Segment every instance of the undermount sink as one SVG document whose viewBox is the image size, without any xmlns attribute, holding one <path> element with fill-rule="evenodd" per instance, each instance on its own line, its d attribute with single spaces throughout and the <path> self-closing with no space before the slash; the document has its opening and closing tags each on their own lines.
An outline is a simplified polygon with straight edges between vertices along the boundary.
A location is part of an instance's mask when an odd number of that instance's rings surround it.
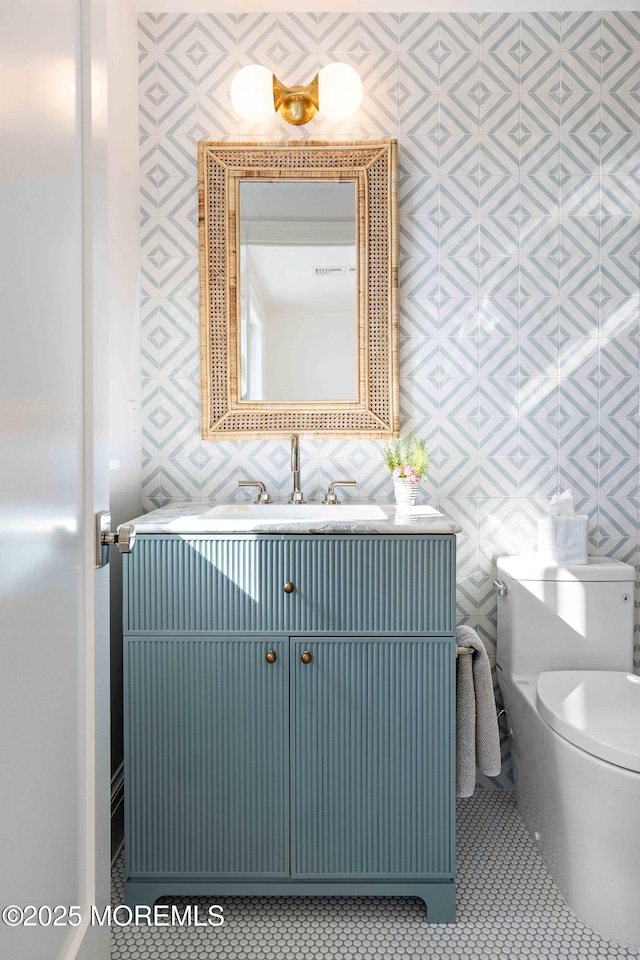
<svg viewBox="0 0 640 960">
<path fill-rule="evenodd" d="M 309 521 L 346 522 L 385 520 L 386 516 L 383 510 L 375 504 L 278 504 L 221 504 L 214 507 L 204 514 L 206 519 L 225 521 L 248 521 L 261 524 L 265 523 L 278 524 L 305 523 Z"/>
</svg>

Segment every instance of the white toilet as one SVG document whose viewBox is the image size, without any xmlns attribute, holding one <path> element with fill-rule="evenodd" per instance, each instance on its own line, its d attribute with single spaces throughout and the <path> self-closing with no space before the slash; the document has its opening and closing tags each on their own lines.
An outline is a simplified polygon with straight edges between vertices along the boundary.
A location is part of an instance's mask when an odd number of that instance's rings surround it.
<svg viewBox="0 0 640 960">
<path fill-rule="evenodd" d="M 640 677 L 632 675 L 635 568 L 608 557 L 591 557 L 586 565 L 548 566 L 534 555 L 499 559 L 497 669 L 511 736 L 518 810 L 566 901 L 585 922 L 605 935 L 640 946 Z"/>
</svg>

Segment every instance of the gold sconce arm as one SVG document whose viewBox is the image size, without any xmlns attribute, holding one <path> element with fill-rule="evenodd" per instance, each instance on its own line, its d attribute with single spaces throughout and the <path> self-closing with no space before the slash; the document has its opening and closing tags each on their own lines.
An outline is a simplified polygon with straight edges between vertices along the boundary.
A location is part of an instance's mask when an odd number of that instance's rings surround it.
<svg viewBox="0 0 640 960">
<path fill-rule="evenodd" d="M 307 123 L 317 112 L 319 105 L 318 91 L 319 87 L 318 73 L 307 86 L 299 85 L 291 87 L 287 87 L 273 74 L 273 87 L 274 105 L 276 112 L 280 112 L 285 120 L 294 125 L 301 125 Z"/>
</svg>

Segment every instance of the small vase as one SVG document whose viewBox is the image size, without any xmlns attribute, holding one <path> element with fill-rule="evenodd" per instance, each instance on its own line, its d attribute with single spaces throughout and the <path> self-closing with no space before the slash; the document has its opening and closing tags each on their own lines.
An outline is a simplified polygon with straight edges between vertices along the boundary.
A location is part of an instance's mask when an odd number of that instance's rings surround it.
<svg viewBox="0 0 640 960">
<path fill-rule="evenodd" d="M 395 500 L 399 509 L 407 508 L 415 505 L 418 491 L 419 483 L 405 478 L 394 478 L 394 484 Z"/>
</svg>

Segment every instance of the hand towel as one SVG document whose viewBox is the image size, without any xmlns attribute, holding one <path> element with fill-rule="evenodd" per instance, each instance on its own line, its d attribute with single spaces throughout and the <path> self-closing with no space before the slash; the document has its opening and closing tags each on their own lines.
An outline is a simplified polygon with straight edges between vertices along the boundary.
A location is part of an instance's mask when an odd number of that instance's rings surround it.
<svg viewBox="0 0 640 960">
<path fill-rule="evenodd" d="M 476 766 L 487 776 L 499 776 L 501 767 L 500 741 L 489 659 L 481 639 L 472 627 L 459 626 L 456 633 L 456 645 L 472 647 L 475 652 L 458 656 L 457 663 L 456 693 L 457 699 L 456 716 L 456 792 L 458 797 L 469 797 L 474 793 L 476 777 Z"/>
</svg>

